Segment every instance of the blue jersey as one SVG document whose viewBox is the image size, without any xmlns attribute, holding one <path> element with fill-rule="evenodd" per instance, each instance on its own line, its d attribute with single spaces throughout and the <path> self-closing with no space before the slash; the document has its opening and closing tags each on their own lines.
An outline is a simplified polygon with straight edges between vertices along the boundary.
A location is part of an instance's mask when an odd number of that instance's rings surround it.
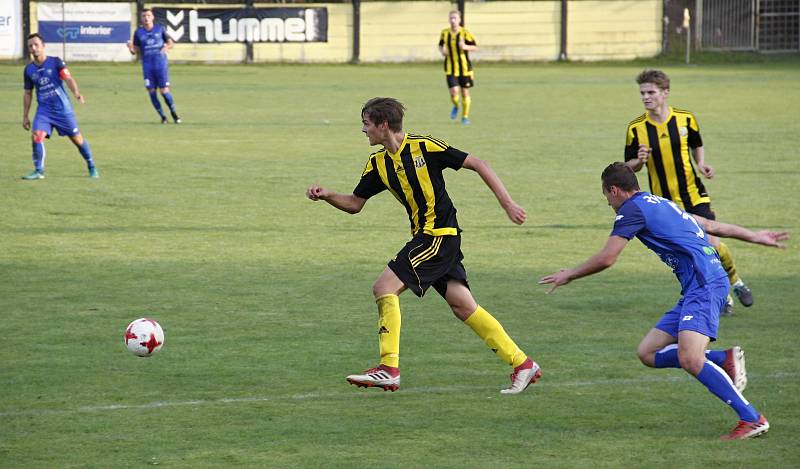
<svg viewBox="0 0 800 469">
<path fill-rule="evenodd" d="M 56 116 L 69 115 L 73 114 L 73 109 L 68 95 L 64 87 L 62 72 L 67 74 L 65 61 L 57 57 L 47 57 L 40 66 L 33 62 L 28 64 L 24 70 L 24 90 L 36 89 L 37 105 L 37 114 L 46 113 Z"/>
<path fill-rule="evenodd" d="M 135 32 L 133 38 L 133 43 L 139 50 L 143 68 L 148 69 L 153 69 L 166 68 L 167 64 L 167 57 L 161 50 L 169 39 L 165 29 L 162 25 L 154 24 L 150 32 L 143 27 L 139 27 Z"/>
<path fill-rule="evenodd" d="M 635 236 L 646 246 L 657 254 L 665 264 L 672 268 L 681 285 L 683 293 L 693 286 L 703 286 L 727 275 L 716 251 L 709 243 L 707 235 L 692 215 L 683 211 L 673 202 L 646 192 L 638 192 L 622 204 L 618 211 L 611 235 L 619 236 L 629 240 Z"/>
</svg>

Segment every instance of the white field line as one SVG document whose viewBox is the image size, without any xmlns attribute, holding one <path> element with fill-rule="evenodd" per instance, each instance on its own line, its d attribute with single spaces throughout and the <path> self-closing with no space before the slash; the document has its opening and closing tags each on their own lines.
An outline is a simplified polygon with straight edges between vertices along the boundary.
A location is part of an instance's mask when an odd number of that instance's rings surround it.
<svg viewBox="0 0 800 469">
<path fill-rule="evenodd" d="M 125 404 L 95 405 L 61 409 L 51 408 L 12 410 L 0 412 L 0 418 L 24 416 L 67 415 L 83 413 L 98 413 L 122 410 L 143 410 L 163 408 L 193 406 L 215 406 L 233 404 L 245 404 L 267 402 L 339 399 L 356 397 L 379 396 L 386 393 L 379 390 L 371 390 L 368 395 L 366 390 L 351 389 L 347 392 L 316 392 L 278 396 L 226 398 L 177 401 L 157 401 L 140 404 Z M 556 383 L 540 382 L 534 385 L 533 392 L 540 388 L 563 388 L 587 386 L 612 386 L 681 381 L 689 378 L 685 375 L 680 374 L 671 376 L 611 379 L 602 379 Z M 401 388 L 398 392 L 404 394 L 444 394 L 459 391 L 494 391 L 486 386 L 457 386 Z M 768 380 L 800 378 L 800 372 L 778 372 L 765 375 L 754 374 L 750 376 L 756 380 Z M 343 383 L 343 387 L 351 386 Z"/>
</svg>

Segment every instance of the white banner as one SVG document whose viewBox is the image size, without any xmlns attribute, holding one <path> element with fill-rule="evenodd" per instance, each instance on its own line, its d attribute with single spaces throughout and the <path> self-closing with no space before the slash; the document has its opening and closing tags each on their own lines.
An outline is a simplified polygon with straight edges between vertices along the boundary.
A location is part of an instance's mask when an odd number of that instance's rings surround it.
<svg viewBox="0 0 800 469">
<path fill-rule="evenodd" d="M 0 0 L 0 59 L 16 59 L 22 57 L 23 48 L 22 29 L 21 0 Z"/>
<path fill-rule="evenodd" d="M 102 3 L 79 2 L 75 3 L 63 3 L 64 10 L 63 14 L 65 21 L 74 21 L 79 20 L 91 22 L 109 21 L 113 22 L 124 21 L 131 22 L 131 9 L 130 4 L 122 3 Z M 46 2 L 37 3 L 38 17 L 38 21 L 62 21 L 62 3 L 58 2 L 47 3 Z"/>
<path fill-rule="evenodd" d="M 134 59 L 125 46 L 131 35 L 132 9 L 134 4 L 124 3 L 37 3 L 38 32 L 48 45 L 48 50 L 54 55 L 60 54 L 65 60 L 92 61 L 130 61 Z"/>
</svg>

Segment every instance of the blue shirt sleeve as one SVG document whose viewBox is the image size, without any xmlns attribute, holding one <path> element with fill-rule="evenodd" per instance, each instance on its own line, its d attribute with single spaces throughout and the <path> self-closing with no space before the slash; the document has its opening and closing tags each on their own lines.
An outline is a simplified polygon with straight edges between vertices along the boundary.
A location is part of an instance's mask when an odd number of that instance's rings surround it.
<svg viewBox="0 0 800 469">
<path fill-rule="evenodd" d="M 139 31 L 138 30 L 134 33 L 133 38 L 133 45 L 141 49 L 141 42 L 139 34 L 138 35 Z"/>
<path fill-rule="evenodd" d="M 646 222 L 644 215 L 637 205 L 631 202 L 623 204 L 615 218 L 615 222 L 610 236 L 619 236 L 629 240 L 636 236 L 639 232 L 645 228 Z"/>
<path fill-rule="evenodd" d="M 24 89 L 27 90 L 32 90 L 34 86 L 33 82 L 30 78 L 28 72 L 28 68 L 27 66 L 24 70 L 23 74 L 24 78 Z"/>
</svg>

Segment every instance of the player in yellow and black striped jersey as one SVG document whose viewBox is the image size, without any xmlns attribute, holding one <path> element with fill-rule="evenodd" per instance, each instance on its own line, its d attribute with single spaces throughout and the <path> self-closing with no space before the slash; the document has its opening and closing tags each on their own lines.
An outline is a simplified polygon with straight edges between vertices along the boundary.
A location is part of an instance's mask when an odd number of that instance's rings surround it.
<svg viewBox="0 0 800 469">
<path fill-rule="evenodd" d="M 362 374 L 348 375 L 347 381 L 360 387 L 377 387 L 394 391 L 399 388 L 399 346 L 401 319 L 398 295 L 408 289 L 421 298 L 431 285 L 448 303 L 453 313 L 464 322 L 503 360 L 514 368 L 511 386 L 500 392 L 506 394 L 519 394 L 541 375 L 539 368 L 511 339 L 497 320 L 477 303 L 471 293 L 462 259 L 460 230 L 456 217 L 456 210 L 447 192 L 443 175 L 444 170 L 466 168 L 476 172 L 495 195 L 513 223 L 522 224 L 526 217 L 525 210 L 514 202 L 500 179 L 486 162 L 452 147 L 438 138 L 407 133 L 402 130 L 403 104 L 392 98 L 373 98 L 364 105 L 362 112 L 363 131 L 372 145 L 382 145 L 381 150 L 371 154 L 358 184 L 351 194 L 338 193 L 315 184 L 308 188 L 306 196 L 312 200 L 324 200 L 334 207 L 349 213 L 359 213 L 369 198 L 388 190 L 403 206 L 408 214 L 412 237 L 390 262 L 372 286 L 380 317 L 378 324 L 380 363 Z"/>
<path fill-rule="evenodd" d="M 714 177 L 714 169 L 706 163 L 703 143 L 698 123 L 694 115 L 689 111 L 668 106 L 667 101 L 670 89 L 668 76 L 660 70 L 645 70 L 637 78 L 641 96 L 646 112 L 629 123 L 626 135 L 625 158 L 626 165 L 637 171 L 646 166 L 652 193 L 673 201 L 687 212 L 714 220 L 716 215 L 711 208 L 709 195 L 696 171 L 710 179 Z M 734 292 L 744 306 L 748 307 L 753 304 L 752 293 L 737 274 L 736 267 L 728 247 L 716 237 L 709 236 L 711 243 L 717 250 Z M 722 314 L 732 315 L 732 300 L 730 298 Z"/>
<path fill-rule="evenodd" d="M 469 115 L 471 107 L 471 98 L 469 89 L 474 86 L 474 73 L 472 64 L 469 57 L 469 52 L 477 50 L 478 46 L 474 37 L 468 30 L 461 25 L 461 15 L 458 10 L 454 10 L 449 13 L 449 27 L 442 30 L 438 44 L 440 52 L 444 57 L 444 70 L 453 108 L 451 109 L 450 118 L 455 120 L 458 115 L 459 101 L 459 90 L 462 98 L 462 124 L 470 124 Z"/>
</svg>

